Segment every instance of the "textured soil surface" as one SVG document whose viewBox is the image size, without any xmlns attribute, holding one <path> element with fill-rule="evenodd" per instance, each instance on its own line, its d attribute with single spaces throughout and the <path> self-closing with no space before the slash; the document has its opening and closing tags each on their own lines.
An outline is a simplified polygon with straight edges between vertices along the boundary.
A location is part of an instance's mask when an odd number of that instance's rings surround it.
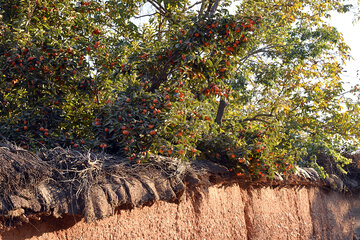
<svg viewBox="0 0 360 240">
<path fill-rule="evenodd" d="M 328 239 L 340 239 L 349 240 L 353 239 L 353 227 L 350 202 L 347 197 L 342 194 L 334 192 L 328 192 L 315 187 L 291 188 L 280 188 L 274 189 L 270 187 L 252 188 L 245 189 L 236 184 L 229 186 L 211 186 L 207 192 L 186 192 L 179 204 L 158 201 L 151 206 L 119 211 L 113 216 L 87 223 L 80 217 L 68 216 L 58 219 L 51 217 L 46 217 L 41 220 L 32 222 L 6 232 L 0 238 L 4 240 L 11 239 L 41 239 L 45 240 L 56 239 L 148 239 L 241 239 L 247 240 L 284 239 L 317 239 L 321 240 Z"/>
<path fill-rule="evenodd" d="M 237 177 L 225 168 L 210 162 L 197 161 L 190 163 L 182 163 L 170 158 L 152 157 L 148 163 L 139 165 L 113 156 L 87 154 L 59 149 L 48 150 L 36 155 L 12 146 L 0 146 L 0 240 L 11 239 L 162 239 L 287 239 L 354 239 L 354 216 L 359 197 L 335 191 L 329 189 L 333 184 L 338 189 L 341 184 L 334 180 L 331 185 L 319 180 L 313 169 L 298 169 L 297 174 L 283 180 L 280 175 L 273 180 L 261 179 L 253 180 Z"/>
</svg>

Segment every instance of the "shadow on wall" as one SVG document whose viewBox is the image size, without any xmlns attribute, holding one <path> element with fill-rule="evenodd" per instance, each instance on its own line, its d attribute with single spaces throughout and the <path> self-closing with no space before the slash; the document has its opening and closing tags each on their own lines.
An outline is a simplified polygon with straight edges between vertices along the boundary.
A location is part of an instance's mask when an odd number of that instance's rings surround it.
<svg viewBox="0 0 360 240">
<path fill-rule="evenodd" d="M 61 218 L 56 218 L 53 216 L 44 216 L 39 220 L 32 219 L 27 223 L 23 223 L 23 224 L 3 233 L 0 237 L 0 239 L 5 240 L 23 240 L 28 239 L 34 237 L 39 237 L 45 233 L 51 232 L 55 232 L 61 230 L 65 230 L 70 228 L 74 226 L 78 222 L 83 218 L 79 216 L 68 215 L 64 214 Z"/>
<path fill-rule="evenodd" d="M 350 240 L 355 239 L 354 234 L 354 210 L 353 208 L 354 198 L 352 198 L 350 194 L 346 194 L 333 191 L 329 191 L 322 189 L 314 189 L 314 191 L 309 191 L 309 199 L 313 199 L 310 203 L 311 215 L 313 226 L 313 235 L 314 239 L 327 239 L 329 240 L 346 239 Z"/>
<path fill-rule="evenodd" d="M 351 198 L 352 199 L 351 204 L 352 211 L 351 211 L 354 217 L 354 231 L 355 233 L 358 237 L 359 240 L 360 238 L 359 239 L 360 233 L 360 200 L 358 196 L 354 194 Z"/>
</svg>

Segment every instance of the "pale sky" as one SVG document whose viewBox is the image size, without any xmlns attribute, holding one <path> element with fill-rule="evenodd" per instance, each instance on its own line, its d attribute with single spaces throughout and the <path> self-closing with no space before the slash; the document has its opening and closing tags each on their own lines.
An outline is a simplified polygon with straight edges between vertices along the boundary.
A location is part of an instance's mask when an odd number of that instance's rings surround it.
<svg viewBox="0 0 360 240">
<path fill-rule="evenodd" d="M 350 46 L 351 50 L 351 55 L 353 58 L 353 60 L 349 61 L 345 67 L 346 72 L 343 73 L 343 80 L 346 82 L 350 82 L 351 85 L 358 84 L 360 83 L 360 71 L 358 77 L 356 72 L 360 70 L 360 22 L 353 24 L 354 16 L 353 14 L 349 13 L 344 14 L 340 14 L 336 13 L 337 14 L 332 14 L 332 18 L 330 22 L 336 28 L 342 33 L 346 43 Z"/>
</svg>

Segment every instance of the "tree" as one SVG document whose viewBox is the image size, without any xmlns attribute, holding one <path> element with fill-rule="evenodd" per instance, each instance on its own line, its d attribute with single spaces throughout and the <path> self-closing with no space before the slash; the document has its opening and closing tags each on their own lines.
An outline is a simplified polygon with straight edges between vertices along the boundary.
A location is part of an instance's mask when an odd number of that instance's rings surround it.
<svg viewBox="0 0 360 240">
<path fill-rule="evenodd" d="M 326 151 L 337 159 L 340 168 L 348 161 L 337 152 L 343 148 L 357 147 L 359 136 L 358 102 L 346 98 L 340 76 L 342 65 L 349 57 L 349 49 L 338 31 L 323 21 L 331 10 L 346 12 L 349 7 L 338 1 L 242 1 L 232 13 L 228 11 L 231 1 L 207 0 L 192 2 L 184 0 L 164 1 L 91 1 L 87 2 L 61 1 L 49 3 L 45 1 L 17 2 L 2 0 L 3 19 L 1 24 L 2 32 L 0 43 L 2 77 L 0 95 L 2 104 L 0 133 L 8 139 L 30 147 L 36 147 L 43 144 L 49 147 L 57 146 L 87 147 L 126 155 L 133 159 L 145 158 L 149 152 L 184 159 L 205 158 L 220 162 L 239 174 L 259 176 L 272 175 L 277 171 L 286 174 L 292 171 L 294 164 L 312 165 L 320 169 L 313 157 L 317 151 Z M 148 16 L 149 24 L 137 27 L 132 20 Z M 141 9 L 146 5 L 153 13 L 141 15 Z M 358 90 L 354 88 L 351 92 L 357 94 Z"/>
</svg>

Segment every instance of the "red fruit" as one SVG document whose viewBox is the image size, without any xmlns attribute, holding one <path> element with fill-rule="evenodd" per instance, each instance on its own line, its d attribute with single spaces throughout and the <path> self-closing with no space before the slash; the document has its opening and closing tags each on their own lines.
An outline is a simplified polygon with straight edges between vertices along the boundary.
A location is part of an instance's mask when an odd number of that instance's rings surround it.
<svg viewBox="0 0 360 240">
<path fill-rule="evenodd" d="M 80 145 L 77 144 L 74 144 L 73 147 L 76 148 Z"/>
<path fill-rule="evenodd" d="M 42 127 L 40 127 L 40 131 L 44 131 L 44 128 Z"/>
<path fill-rule="evenodd" d="M 197 37 L 199 36 L 199 33 L 196 33 L 194 34 L 196 38 Z"/>
<path fill-rule="evenodd" d="M 96 29 L 94 29 L 93 32 L 93 34 L 100 34 L 100 30 Z"/>
<path fill-rule="evenodd" d="M 44 136 L 48 137 L 47 136 L 50 134 L 48 132 L 44 132 Z"/>
<path fill-rule="evenodd" d="M 155 135 L 156 133 L 155 129 L 154 131 L 153 129 L 151 132 L 150 130 L 150 135 Z"/>
<path fill-rule="evenodd" d="M 126 101 L 128 104 L 130 102 L 130 98 L 127 98 Z"/>
<path fill-rule="evenodd" d="M 124 135 L 129 135 L 129 131 L 125 130 L 122 132 Z"/>
<path fill-rule="evenodd" d="M 106 127 L 104 131 L 107 132 L 110 130 L 107 128 Z"/>
<path fill-rule="evenodd" d="M 28 127 L 26 126 L 24 126 L 24 130 L 28 130 Z"/>
</svg>

